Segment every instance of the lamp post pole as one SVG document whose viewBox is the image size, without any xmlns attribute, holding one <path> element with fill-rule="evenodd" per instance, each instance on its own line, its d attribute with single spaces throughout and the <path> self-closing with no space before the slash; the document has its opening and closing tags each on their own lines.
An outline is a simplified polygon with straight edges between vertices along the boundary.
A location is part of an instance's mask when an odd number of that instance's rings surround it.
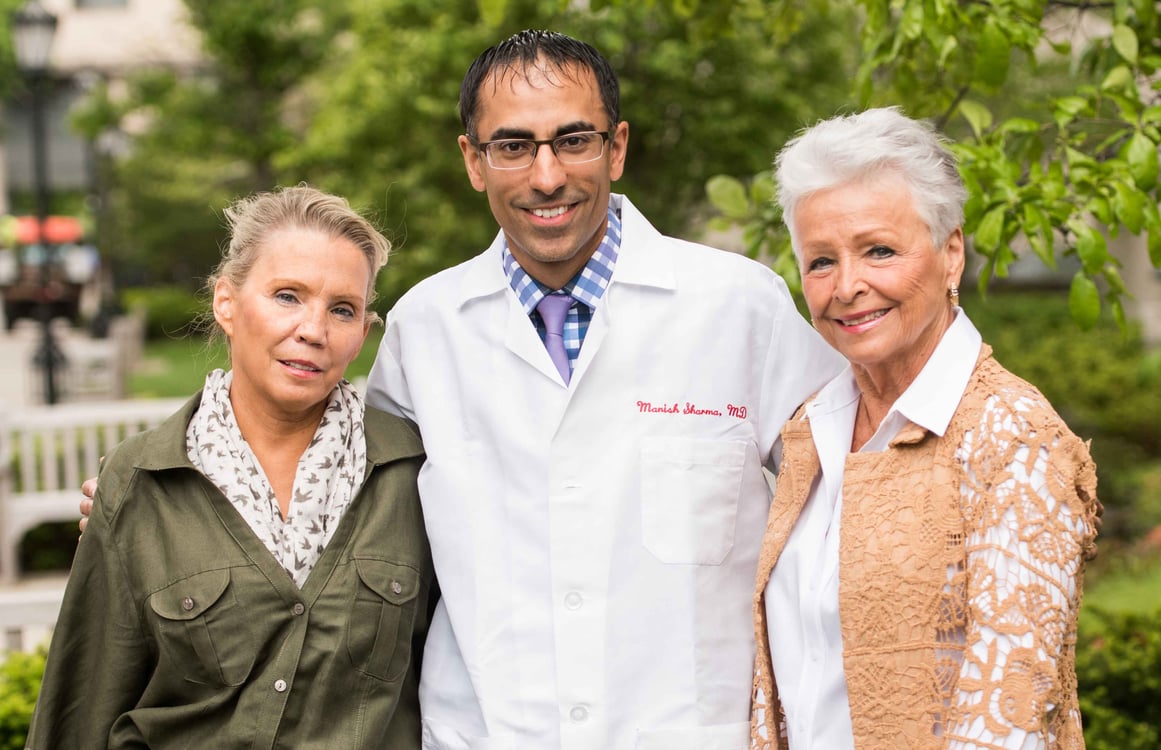
<svg viewBox="0 0 1161 750">
<path fill-rule="evenodd" d="M 47 168 L 47 143 L 43 93 L 48 71 L 49 52 L 57 23 L 57 17 L 49 13 L 36 0 L 32 0 L 12 16 L 17 64 L 25 74 L 30 84 L 31 106 L 33 174 L 36 206 L 37 240 L 41 249 L 39 314 L 42 330 L 41 342 L 35 357 L 36 364 L 42 368 L 44 401 L 49 405 L 58 401 L 56 370 L 63 359 L 55 341 L 52 329 L 52 308 L 50 300 L 52 264 L 49 243 L 45 233 L 49 209 L 49 194 Z"/>
</svg>

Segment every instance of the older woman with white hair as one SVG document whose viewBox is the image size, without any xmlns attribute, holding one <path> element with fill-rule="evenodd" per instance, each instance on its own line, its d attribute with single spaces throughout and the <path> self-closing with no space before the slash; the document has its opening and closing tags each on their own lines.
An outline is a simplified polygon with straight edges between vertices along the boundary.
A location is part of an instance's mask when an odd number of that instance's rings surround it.
<svg viewBox="0 0 1161 750">
<path fill-rule="evenodd" d="M 803 290 L 815 328 L 850 364 L 807 403 L 783 430 L 783 460 L 759 564 L 754 610 L 758 648 L 752 724 L 754 748 L 1083 748 L 1073 650 L 1085 560 L 1094 555 L 1099 513 L 1094 467 L 1087 449 L 1034 387 L 1001 367 L 957 302 L 964 262 L 963 207 L 966 193 L 953 156 L 930 126 L 886 107 L 820 122 L 791 141 L 777 158 L 779 197 L 803 279 Z"/>
</svg>

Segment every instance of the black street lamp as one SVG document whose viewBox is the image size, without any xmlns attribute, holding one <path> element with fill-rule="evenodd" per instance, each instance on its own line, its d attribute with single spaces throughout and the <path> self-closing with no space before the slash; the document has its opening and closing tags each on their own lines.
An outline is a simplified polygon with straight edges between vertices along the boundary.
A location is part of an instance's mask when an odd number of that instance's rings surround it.
<svg viewBox="0 0 1161 750">
<path fill-rule="evenodd" d="M 45 10 L 37 0 L 31 0 L 12 15 L 15 54 L 17 65 L 29 81 L 31 97 L 33 170 L 36 201 L 37 237 L 41 250 L 39 314 L 42 326 L 42 340 L 34 361 L 44 370 L 44 401 L 50 405 L 57 402 L 56 369 L 63 359 L 54 339 L 51 326 L 52 308 L 50 300 L 51 276 L 51 257 L 45 231 L 46 220 L 49 212 L 49 198 L 47 176 L 47 153 L 43 93 L 49 67 L 49 56 L 58 21 L 57 17 Z"/>
</svg>

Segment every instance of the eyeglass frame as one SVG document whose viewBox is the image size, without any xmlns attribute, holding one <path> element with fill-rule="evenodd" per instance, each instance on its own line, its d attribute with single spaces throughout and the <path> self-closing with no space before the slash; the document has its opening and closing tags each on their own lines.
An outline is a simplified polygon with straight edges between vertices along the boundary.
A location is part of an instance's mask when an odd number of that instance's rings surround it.
<svg viewBox="0 0 1161 750">
<path fill-rule="evenodd" d="M 488 141 L 477 141 L 473 136 L 468 136 L 478 153 L 482 154 L 490 168 L 500 171 L 512 171 L 529 168 L 534 164 L 542 146 L 548 145 L 560 163 L 566 165 L 574 165 L 589 164 L 602 158 L 605 154 L 607 144 L 614 139 L 615 130 L 603 131 L 587 130 L 566 133 L 547 139 L 515 138 L 505 138 Z M 580 135 L 601 135 L 601 153 L 594 158 L 579 162 L 568 162 L 560 159 L 556 141 L 562 139 Z M 496 166 L 492 161 L 487 147 L 494 144 L 507 142 L 531 143 L 534 147 L 531 158 L 526 165 L 512 167 Z"/>
</svg>

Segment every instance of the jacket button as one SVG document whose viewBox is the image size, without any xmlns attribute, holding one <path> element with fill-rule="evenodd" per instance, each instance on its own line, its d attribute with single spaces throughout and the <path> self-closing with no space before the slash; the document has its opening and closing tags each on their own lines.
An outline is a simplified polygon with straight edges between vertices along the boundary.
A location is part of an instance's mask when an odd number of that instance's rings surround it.
<svg viewBox="0 0 1161 750">
<path fill-rule="evenodd" d="M 187 596 L 182 600 L 181 604 L 183 611 L 190 611 L 194 608 L 195 604 L 194 600 L 190 597 Z"/>
<path fill-rule="evenodd" d="M 286 691 L 287 687 L 286 681 L 282 679 L 279 679 L 274 682 L 274 687 L 275 691 L 280 693 Z"/>
<path fill-rule="evenodd" d="M 402 593 L 403 589 L 402 584 L 398 581 L 393 581 L 391 587 L 393 592 L 397 595 Z"/>
<path fill-rule="evenodd" d="M 300 602 L 296 602 L 292 607 L 292 611 L 295 616 L 300 616 L 305 612 L 305 608 L 304 604 Z"/>
</svg>

